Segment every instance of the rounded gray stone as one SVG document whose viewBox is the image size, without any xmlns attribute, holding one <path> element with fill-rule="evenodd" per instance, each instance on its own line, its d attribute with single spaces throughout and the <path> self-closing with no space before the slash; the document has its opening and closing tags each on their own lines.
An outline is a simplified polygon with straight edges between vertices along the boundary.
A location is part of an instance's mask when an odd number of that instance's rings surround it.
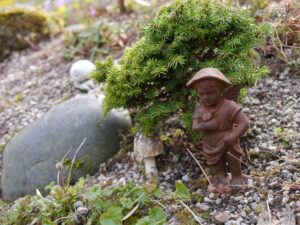
<svg viewBox="0 0 300 225">
<path fill-rule="evenodd" d="M 93 174 L 97 172 L 100 164 L 104 162 L 119 151 L 121 138 L 118 131 L 127 131 L 132 126 L 130 116 L 124 112 L 112 111 L 103 119 L 102 116 L 102 101 L 92 97 L 85 96 L 72 99 L 54 107 L 42 117 L 31 124 L 12 138 L 5 148 L 3 158 L 2 176 L 1 181 L 3 199 L 6 201 L 11 201 L 28 194 L 34 194 L 37 187 L 43 194 L 44 187 L 57 179 L 57 172 L 55 164 L 60 161 L 69 149 L 73 149 L 66 158 L 70 161 L 64 165 L 63 172 L 65 179 L 68 174 L 66 167 L 71 165 L 71 161 L 77 149 L 86 137 L 86 140 L 76 157 L 74 166 L 72 172 L 72 178 L 71 183 L 88 174 Z"/>
</svg>

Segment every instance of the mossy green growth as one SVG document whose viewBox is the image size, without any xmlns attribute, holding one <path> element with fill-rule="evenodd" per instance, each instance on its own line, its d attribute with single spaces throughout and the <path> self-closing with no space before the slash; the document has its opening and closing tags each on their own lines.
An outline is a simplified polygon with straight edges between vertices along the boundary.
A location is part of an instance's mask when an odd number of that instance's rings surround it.
<svg viewBox="0 0 300 225">
<path fill-rule="evenodd" d="M 175 216 L 176 220 L 179 224 L 192 225 L 196 225 L 197 223 L 194 219 L 193 217 L 187 209 L 183 209 L 185 210 L 178 211 Z"/>
<path fill-rule="evenodd" d="M 7 7 L 0 9 L 0 61 L 9 55 L 11 51 L 16 50 L 21 50 L 26 48 L 30 46 L 29 42 L 35 44 L 44 38 L 48 38 L 61 32 L 63 28 L 63 21 L 59 18 L 40 9 L 36 7 L 23 6 L 21 7 Z"/>
<path fill-rule="evenodd" d="M 77 160 L 75 159 L 73 163 L 73 167 L 72 164 L 72 159 L 68 159 L 68 158 L 63 161 L 63 164 L 66 165 L 66 169 L 69 174 L 71 167 L 72 165 L 72 169 L 79 169 L 84 171 L 89 172 L 91 168 L 92 168 L 94 164 L 92 163 L 91 163 L 87 166 L 85 166 L 85 163 L 87 159 L 87 157 L 82 158 L 84 159 L 77 159 Z"/>
<path fill-rule="evenodd" d="M 137 109 L 136 119 L 138 128 L 142 129 L 144 135 L 151 135 L 156 130 L 163 130 L 165 121 L 177 112 L 181 114 L 182 125 L 189 133 L 191 129 L 193 112 L 199 100 L 196 93 L 187 89 L 186 84 L 191 77 L 199 70 L 206 67 L 215 67 L 222 71 L 232 83 L 253 84 L 269 71 L 264 67 L 256 67 L 248 56 L 250 50 L 254 48 L 259 43 L 263 43 L 266 35 L 270 34 L 269 26 L 258 26 L 245 10 L 233 9 L 217 1 L 199 0 L 177 0 L 161 8 L 156 17 L 144 28 L 143 37 L 130 48 L 126 49 L 124 54 L 118 65 L 109 66 L 109 64 L 99 63 L 98 67 L 105 65 L 105 69 L 97 68 L 99 77 L 97 77 L 97 72 L 92 76 L 99 81 L 106 81 L 106 96 L 104 100 L 104 115 L 114 108 L 123 107 L 129 109 L 133 108 Z"/>
</svg>

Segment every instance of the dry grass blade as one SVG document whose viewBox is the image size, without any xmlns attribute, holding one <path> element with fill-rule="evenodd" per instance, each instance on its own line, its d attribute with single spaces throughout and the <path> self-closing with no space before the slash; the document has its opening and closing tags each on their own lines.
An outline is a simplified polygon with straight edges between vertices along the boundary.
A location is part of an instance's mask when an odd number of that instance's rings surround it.
<svg viewBox="0 0 300 225">
<path fill-rule="evenodd" d="M 127 215 L 123 217 L 121 221 L 124 221 L 134 214 L 135 212 L 138 208 L 140 204 L 139 202 Z"/>
<path fill-rule="evenodd" d="M 268 212 L 269 218 L 269 225 L 271 225 L 272 218 L 270 209 L 269 204 L 269 192 L 268 194 L 268 198 L 266 202 Z"/>
<path fill-rule="evenodd" d="M 70 184 L 71 175 L 74 162 L 77 154 L 82 147 L 86 140 L 86 136 L 76 151 L 74 155 L 72 160 L 70 169 L 68 177 L 68 184 Z"/>
<path fill-rule="evenodd" d="M 211 182 L 209 178 L 203 168 L 200 163 L 193 154 L 188 148 L 186 148 L 189 153 L 196 162 L 200 168 L 204 175 L 207 180 L 211 186 L 212 187 L 216 190 L 217 190 L 216 187 L 215 189 Z"/>
<path fill-rule="evenodd" d="M 180 202 L 193 216 L 198 223 L 201 224 L 201 222 L 194 212 L 182 201 L 180 199 Z"/>
<path fill-rule="evenodd" d="M 229 152 L 227 152 L 227 154 L 239 161 L 244 165 L 248 167 L 249 166 L 240 159 L 235 156 Z"/>
</svg>

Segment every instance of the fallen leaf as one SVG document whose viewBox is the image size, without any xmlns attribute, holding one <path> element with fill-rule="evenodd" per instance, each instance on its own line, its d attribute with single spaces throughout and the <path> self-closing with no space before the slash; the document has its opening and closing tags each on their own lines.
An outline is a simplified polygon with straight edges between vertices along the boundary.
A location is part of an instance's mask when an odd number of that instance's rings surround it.
<svg viewBox="0 0 300 225">
<path fill-rule="evenodd" d="M 157 185 L 158 184 L 152 183 L 148 183 L 150 184 L 144 183 L 146 184 L 143 184 L 144 189 L 147 194 L 153 193 L 151 192 L 154 191 L 156 189 Z"/>
</svg>

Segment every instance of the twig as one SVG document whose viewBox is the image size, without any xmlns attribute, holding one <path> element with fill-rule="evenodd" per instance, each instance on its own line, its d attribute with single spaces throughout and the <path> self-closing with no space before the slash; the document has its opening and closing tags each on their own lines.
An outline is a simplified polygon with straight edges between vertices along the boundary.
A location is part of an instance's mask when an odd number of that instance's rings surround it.
<svg viewBox="0 0 300 225">
<path fill-rule="evenodd" d="M 242 163 L 243 164 L 248 167 L 249 166 L 240 159 L 233 155 L 229 152 L 226 153 L 231 156 Z"/>
<path fill-rule="evenodd" d="M 68 184 L 70 184 L 71 174 L 74 162 L 77 154 L 85 142 L 86 140 L 86 136 L 76 151 L 74 155 L 72 160 L 70 169 L 68 177 Z"/>
<path fill-rule="evenodd" d="M 268 213 L 269 215 L 269 225 L 271 225 L 272 215 L 271 217 L 271 212 L 269 206 L 269 192 L 268 194 L 268 198 L 266 202 L 267 206 Z"/>
<path fill-rule="evenodd" d="M 60 171 L 58 171 L 57 176 L 57 185 L 60 186 L 59 177 Z"/>
<path fill-rule="evenodd" d="M 66 219 L 70 219 L 75 217 L 73 216 L 68 216 L 64 217 L 61 217 L 55 220 L 54 223 L 56 223 L 61 220 Z"/>
<path fill-rule="evenodd" d="M 143 192 L 141 196 L 137 199 L 134 201 L 134 204 L 140 200 L 145 194 L 145 192 Z"/>
<path fill-rule="evenodd" d="M 286 45 L 281 45 L 284 47 L 291 48 L 295 48 L 300 49 L 300 46 Z"/>
<path fill-rule="evenodd" d="M 280 48 L 280 50 L 282 54 L 285 59 L 286 63 L 290 62 L 289 61 L 286 56 L 283 49 L 282 44 L 282 43 L 279 36 L 277 31 L 276 28 L 274 30 L 277 38 L 279 42 Z M 277 45 L 274 43 L 273 41 L 274 45 Z"/>
<path fill-rule="evenodd" d="M 163 218 L 163 219 L 155 223 L 155 225 L 161 224 L 161 223 L 166 221 L 166 218 Z"/>
<path fill-rule="evenodd" d="M 186 148 L 189 153 L 196 162 L 200 168 L 204 175 L 207 180 L 212 187 L 216 190 L 217 190 L 216 187 L 215 189 L 211 182 L 209 178 L 203 168 L 200 163 L 195 157 L 191 151 L 187 148 Z"/>
<path fill-rule="evenodd" d="M 201 224 L 200 220 L 198 218 L 194 212 L 181 200 L 178 201 L 190 212 L 198 223 Z"/>
<path fill-rule="evenodd" d="M 60 170 L 59 173 L 62 185 L 63 189 L 64 194 L 65 192 L 65 187 L 64 180 L 62 172 L 62 170 Z"/>
<path fill-rule="evenodd" d="M 150 200 L 156 203 L 162 207 L 162 208 L 166 209 L 166 205 L 165 207 L 163 204 L 156 200 Z"/>
<path fill-rule="evenodd" d="M 66 153 L 63 157 L 61 161 L 62 164 L 68 154 L 72 151 L 72 146 Z"/>
</svg>

